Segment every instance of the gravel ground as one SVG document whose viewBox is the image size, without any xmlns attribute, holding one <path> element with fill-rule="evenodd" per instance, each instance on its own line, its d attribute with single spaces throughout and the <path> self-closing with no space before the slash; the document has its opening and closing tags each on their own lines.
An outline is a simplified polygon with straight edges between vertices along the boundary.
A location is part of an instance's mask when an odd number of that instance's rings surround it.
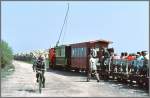
<svg viewBox="0 0 150 98">
<path fill-rule="evenodd" d="M 95 79 L 93 79 L 89 82 L 86 82 L 86 77 L 84 74 L 72 72 L 68 72 L 55 70 L 51 70 L 45 73 L 46 83 L 45 85 L 46 87 L 42 89 L 42 93 L 40 94 L 38 91 L 38 84 L 36 83 L 35 72 L 33 72 L 32 67 L 32 65 L 27 63 L 17 61 L 13 61 L 13 63 L 15 66 L 15 72 L 11 75 L 5 78 L 2 78 L 1 85 L 1 93 L 2 97 L 147 97 L 149 96 L 148 91 L 143 90 L 141 89 L 130 87 L 124 84 L 119 83 L 112 81 L 105 81 L 101 80 L 98 84 Z"/>
</svg>

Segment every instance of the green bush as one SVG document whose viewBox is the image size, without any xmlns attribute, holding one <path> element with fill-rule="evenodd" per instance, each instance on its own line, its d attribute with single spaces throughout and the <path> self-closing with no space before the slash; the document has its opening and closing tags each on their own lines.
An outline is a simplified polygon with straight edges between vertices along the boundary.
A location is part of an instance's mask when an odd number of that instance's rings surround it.
<svg viewBox="0 0 150 98">
<path fill-rule="evenodd" d="M 0 44 L 1 57 L 0 61 L 1 59 L 0 63 L 1 61 L 1 67 L 3 68 L 7 65 L 11 64 L 13 57 L 13 53 L 11 48 L 8 44 L 8 43 L 2 40 Z"/>
</svg>

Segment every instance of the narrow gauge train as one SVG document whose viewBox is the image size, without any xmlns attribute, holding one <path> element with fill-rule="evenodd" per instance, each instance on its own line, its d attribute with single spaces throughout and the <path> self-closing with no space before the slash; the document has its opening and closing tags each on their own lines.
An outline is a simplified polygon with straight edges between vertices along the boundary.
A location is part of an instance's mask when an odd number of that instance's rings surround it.
<svg viewBox="0 0 150 98">
<path fill-rule="evenodd" d="M 111 41 L 101 40 L 97 40 L 95 41 L 91 41 L 87 42 L 79 43 L 74 44 L 57 46 L 57 47 L 49 49 L 49 61 L 50 59 L 49 67 L 54 69 L 57 68 L 63 68 L 71 70 L 79 71 L 83 71 L 88 72 L 89 66 L 89 58 L 90 50 L 94 48 L 95 48 L 97 52 L 97 56 L 96 58 L 101 62 L 101 56 L 102 58 L 103 54 L 101 50 L 103 48 L 107 48 L 109 52 L 112 53 L 114 52 L 113 48 L 110 48 L 108 49 L 108 45 L 112 43 Z M 106 61 L 104 66 L 102 63 L 99 63 L 97 64 L 99 75 L 101 79 L 115 79 L 119 81 L 133 83 L 134 81 L 140 85 L 141 87 L 141 85 L 148 88 L 149 86 L 149 73 L 148 62 L 146 65 L 144 60 L 142 61 L 133 60 L 131 61 L 119 59 L 112 59 L 107 61 Z M 141 66 L 142 67 L 137 67 L 137 66 Z"/>
<path fill-rule="evenodd" d="M 64 68 L 77 71 L 87 71 L 88 69 L 89 63 L 89 59 L 90 49 L 94 48 L 96 49 L 98 53 L 97 57 L 101 57 L 102 55 L 99 50 L 101 50 L 101 48 L 108 48 L 108 45 L 113 42 L 103 40 L 95 40 L 97 41 L 92 41 L 79 43 L 67 45 L 64 45 L 58 46 L 54 48 L 49 49 L 49 61 L 50 59 L 49 67 L 54 69 L 57 68 Z"/>
</svg>

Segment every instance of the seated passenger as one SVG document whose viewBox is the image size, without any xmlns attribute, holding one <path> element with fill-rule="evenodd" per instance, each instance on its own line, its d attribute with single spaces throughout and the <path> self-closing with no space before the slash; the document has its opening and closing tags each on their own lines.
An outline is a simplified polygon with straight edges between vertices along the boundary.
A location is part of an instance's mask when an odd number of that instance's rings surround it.
<svg viewBox="0 0 150 98">
<path fill-rule="evenodd" d="M 137 70 L 137 71 L 143 67 L 144 62 L 142 61 L 144 61 L 144 57 L 141 53 L 137 53 L 136 57 L 136 61 L 135 59 L 133 66 L 134 65 L 135 70 Z"/>
<path fill-rule="evenodd" d="M 129 54 L 129 56 L 127 58 L 128 61 L 132 61 L 136 59 L 135 58 L 134 54 Z"/>
<path fill-rule="evenodd" d="M 138 54 L 137 60 L 144 60 L 144 57 L 141 53 L 139 56 Z"/>
<path fill-rule="evenodd" d="M 115 53 L 113 57 L 113 59 L 120 59 L 120 56 Z"/>
<path fill-rule="evenodd" d="M 122 52 L 120 58 L 123 59 L 124 59 L 125 55 L 126 54 Z"/>
<path fill-rule="evenodd" d="M 119 65 L 120 63 L 120 56 L 115 53 L 113 57 L 112 56 L 113 60 L 113 64 L 115 65 Z"/>
<path fill-rule="evenodd" d="M 127 59 L 128 55 L 128 53 L 126 51 L 125 54 L 124 59 Z"/>
</svg>

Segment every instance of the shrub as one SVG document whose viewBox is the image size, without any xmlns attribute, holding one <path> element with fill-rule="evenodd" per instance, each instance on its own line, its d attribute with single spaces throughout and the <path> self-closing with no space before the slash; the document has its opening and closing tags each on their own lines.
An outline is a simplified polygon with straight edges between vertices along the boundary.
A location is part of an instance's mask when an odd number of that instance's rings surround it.
<svg viewBox="0 0 150 98">
<path fill-rule="evenodd" d="M 1 67 L 3 68 L 7 65 L 11 64 L 13 57 L 13 53 L 11 48 L 8 44 L 8 43 L 2 40 L 0 44 L 1 57 L 0 61 L 1 59 L 0 63 L 1 61 Z"/>
</svg>

